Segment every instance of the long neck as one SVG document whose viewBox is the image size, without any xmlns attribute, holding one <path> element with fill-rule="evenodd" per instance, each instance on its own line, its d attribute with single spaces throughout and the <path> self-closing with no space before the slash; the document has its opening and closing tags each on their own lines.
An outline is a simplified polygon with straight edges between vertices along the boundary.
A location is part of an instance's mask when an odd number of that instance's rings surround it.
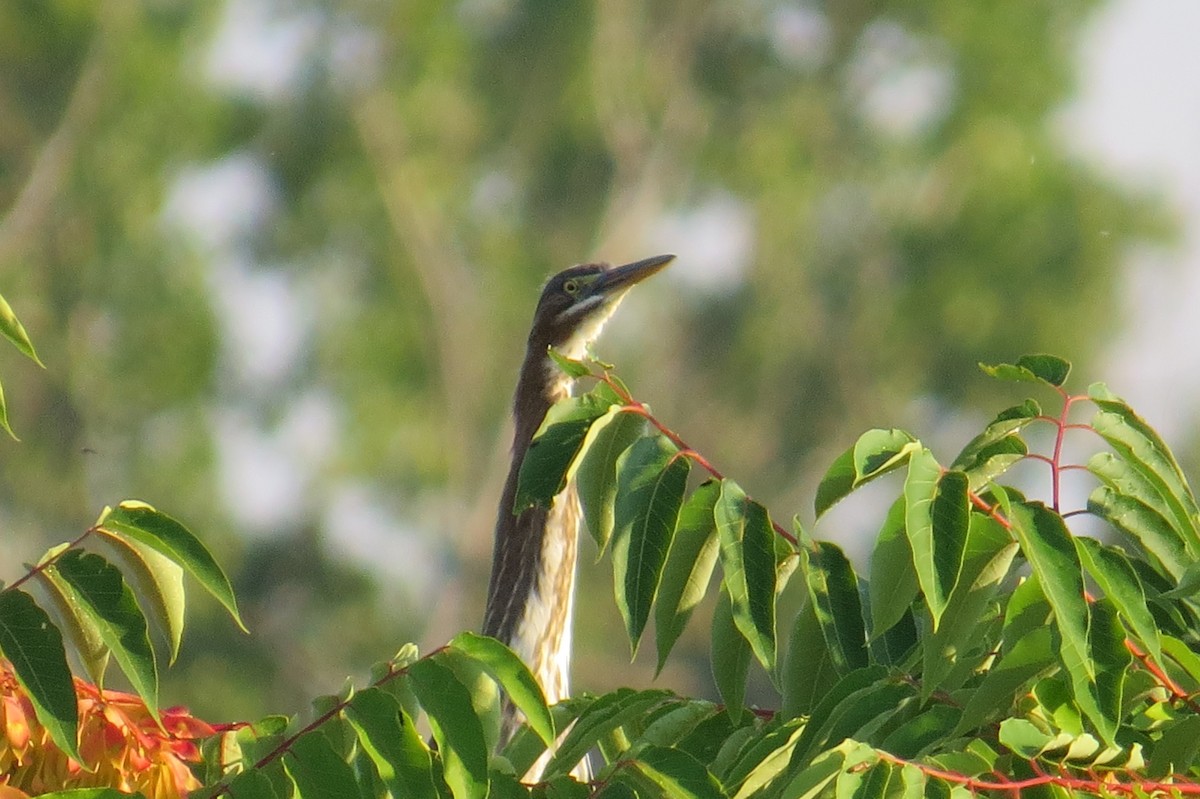
<svg viewBox="0 0 1200 799">
<path fill-rule="evenodd" d="M 529 508 L 518 514 L 512 513 L 520 468 L 533 436 L 550 406 L 570 392 L 571 380 L 550 367 L 544 343 L 531 340 L 522 366 L 514 399 L 514 437 L 511 463 L 497 516 L 492 567 L 483 631 L 513 646 L 522 632 L 522 623 L 538 603 L 546 605 L 562 598 L 546 595 L 546 589 L 561 584 L 564 576 L 574 576 L 576 523 L 560 513 L 555 514 L 544 508 Z M 548 535 L 570 540 L 554 550 L 568 556 L 546 559 Z M 523 641 L 523 648 L 561 645 L 561 642 Z"/>
</svg>

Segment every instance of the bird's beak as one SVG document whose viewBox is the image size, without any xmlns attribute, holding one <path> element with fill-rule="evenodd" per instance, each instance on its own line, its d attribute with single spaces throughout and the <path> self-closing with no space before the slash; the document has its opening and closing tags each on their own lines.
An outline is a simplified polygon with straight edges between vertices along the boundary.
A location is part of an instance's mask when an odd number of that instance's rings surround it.
<svg viewBox="0 0 1200 799">
<path fill-rule="evenodd" d="M 593 285 L 593 293 L 605 295 L 618 294 L 665 268 L 676 256 L 672 254 L 663 254 L 624 265 L 612 268 L 601 274 L 598 279 Z"/>
</svg>

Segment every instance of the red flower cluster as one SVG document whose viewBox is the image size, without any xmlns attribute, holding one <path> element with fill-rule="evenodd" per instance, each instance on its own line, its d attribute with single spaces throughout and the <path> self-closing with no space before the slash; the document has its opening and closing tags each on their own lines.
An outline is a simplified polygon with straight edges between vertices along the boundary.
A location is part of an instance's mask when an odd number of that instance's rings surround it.
<svg viewBox="0 0 1200 799">
<path fill-rule="evenodd" d="M 127 693 L 105 690 L 77 678 L 75 682 L 79 712 L 79 748 L 83 765 L 61 751 L 35 717 L 32 704 L 17 681 L 8 662 L 0 659 L 0 764 L 0 799 L 18 799 L 67 788 L 108 787 L 131 793 L 139 791 L 150 799 L 178 799 L 201 785 L 187 764 L 201 761 L 197 740 L 215 734 L 213 727 L 176 706 L 160 712 L 161 727 L 139 697 Z"/>
</svg>

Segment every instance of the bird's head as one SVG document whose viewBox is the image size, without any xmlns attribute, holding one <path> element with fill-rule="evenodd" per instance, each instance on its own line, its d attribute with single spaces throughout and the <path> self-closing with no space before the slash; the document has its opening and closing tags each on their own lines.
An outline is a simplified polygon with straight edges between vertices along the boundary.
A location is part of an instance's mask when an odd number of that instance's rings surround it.
<svg viewBox="0 0 1200 799">
<path fill-rule="evenodd" d="M 544 287 L 538 303 L 530 336 L 530 346 L 542 349 L 551 346 L 571 358 L 583 357 L 586 346 L 598 336 L 603 325 L 632 286 L 663 269 L 676 256 L 666 254 L 615 267 L 602 263 L 573 266 L 551 277 Z"/>
</svg>

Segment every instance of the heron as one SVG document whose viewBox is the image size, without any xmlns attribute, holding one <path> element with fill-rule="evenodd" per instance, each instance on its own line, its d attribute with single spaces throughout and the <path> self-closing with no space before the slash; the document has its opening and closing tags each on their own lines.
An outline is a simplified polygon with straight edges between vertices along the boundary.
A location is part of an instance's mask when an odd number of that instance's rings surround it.
<svg viewBox="0 0 1200 799">
<path fill-rule="evenodd" d="M 551 277 L 543 288 L 536 308 L 513 400 L 514 434 L 510 466 L 498 510 L 483 632 L 504 642 L 525 662 L 540 685 L 550 705 L 568 697 L 578 532 L 582 514 L 576 489 L 572 480 L 547 507 L 533 507 L 513 513 L 520 469 L 534 435 L 552 404 L 570 395 L 575 381 L 562 372 L 549 356 L 550 347 L 569 358 L 580 359 L 631 287 L 663 269 L 675 257 L 669 253 L 614 267 L 600 262 L 573 266 Z M 509 740 L 522 721 L 518 712 L 506 700 L 502 707 L 501 745 Z M 549 757 L 543 757 L 525 777 L 536 781 Z M 586 759 L 575 773 L 586 778 Z"/>
</svg>

